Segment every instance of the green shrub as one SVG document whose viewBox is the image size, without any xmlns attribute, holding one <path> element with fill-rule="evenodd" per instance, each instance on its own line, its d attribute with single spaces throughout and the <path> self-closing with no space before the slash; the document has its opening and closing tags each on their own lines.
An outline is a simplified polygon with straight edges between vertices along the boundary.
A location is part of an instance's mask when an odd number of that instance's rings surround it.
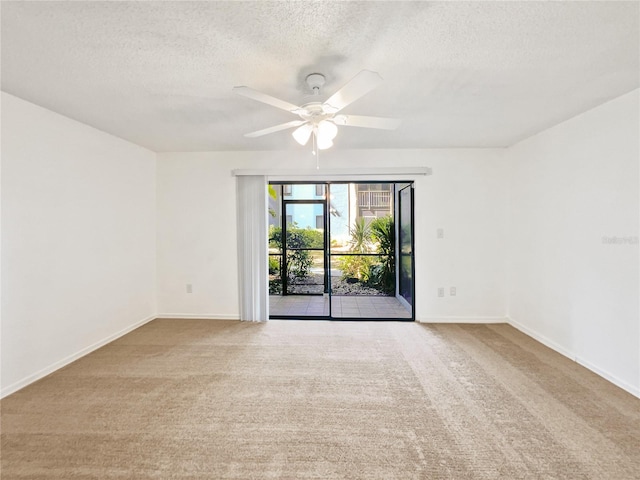
<svg viewBox="0 0 640 480">
<path fill-rule="evenodd" d="M 269 270 L 269 274 L 272 275 L 280 274 L 281 267 L 280 262 L 280 257 L 272 255 L 270 255 L 269 258 L 269 265 L 268 263 Z"/>
<path fill-rule="evenodd" d="M 313 259 L 310 252 L 306 250 L 289 250 L 287 253 L 287 279 L 293 282 L 297 278 L 305 278 L 309 275 L 311 267 L 313 263 Z"/>
<path fill-rule="evenodd" d="M 282 281 L 280 277 L 277 278 L 269 280 L 269 294 L 272 295 L 278 295 L 282 294 Z"/>
<path fill-rule="evenodd" d="M 287 279 L 292 281 L 296 278 L 304 278 L 308 276 L 313 263 L 313 259 L 309 250 L 296 250 L 307 248 L 322 248 L 324 244 L 324 232 L 308 228 L 303 230 L 294 224 L 286 229 L 286 233 L 287 237 L 286 242 L 288 248 L 286 261 L 287 269 L 286 273 Z M 269 235 L 269 246 L 282 251 L 282 227 L 270 226 Z"/>
<path fill-rule="evenodd" d="M 288 229 L 288 235 L 299 235 L 299 240 L 301 244 L 301 247 L 310 248 L 324 248 L 324 231 L 309 228 L 303 229 L 295 229 Z M 288 244 L 291 248 L 291 240 L 288 239 Z"/>
<path fill-rule="evenodd" d="M 346 280 L 352 278 L 356 279 L 360 282 L 367 283 L 370 279 L 371 266 L 375 263 L 375 257 L 358 255 L 352 255 L 346 256 L 340 256 L 337 262 L 337 266 L 341 270 L 343 279 Z"/>
</svg>

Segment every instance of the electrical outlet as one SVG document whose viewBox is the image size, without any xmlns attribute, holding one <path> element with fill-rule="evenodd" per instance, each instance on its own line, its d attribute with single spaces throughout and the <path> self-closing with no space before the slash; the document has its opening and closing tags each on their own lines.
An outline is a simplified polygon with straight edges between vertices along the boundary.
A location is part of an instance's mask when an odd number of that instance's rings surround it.
<svg viewBox="0 0 640 480">
<path fill-rule="evenodd" d="M 456 287 L 450 287 L 450 296 L 456 296 Z"/>
<path fill-rule="evenodd" d="M 438 290 L 438 297 L 444 297 L 445 295 L 445 291 L 444 287 L 439 287 Z"/>
<path fill-rule="evenodd" d="M 444 233 L 443 228 L 438 228 L 437 231 L 437 238 L 439 239 L 443 239 L 444 237 Z"/>
<path fill-rule="evenodd" d="M 193 284 L 186 284 L 186 293 L 191 293 L 193 292 L 192 285 Z"/>
</svg>

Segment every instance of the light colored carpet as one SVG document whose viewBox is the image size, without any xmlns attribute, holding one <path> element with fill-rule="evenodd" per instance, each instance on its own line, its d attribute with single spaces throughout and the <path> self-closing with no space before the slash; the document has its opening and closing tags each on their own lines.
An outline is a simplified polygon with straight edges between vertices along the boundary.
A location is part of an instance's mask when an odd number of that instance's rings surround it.
<svg viewBox="0 0 640 480">
<path fill-rule="evenodd" d="M 308 479 L 595 479 L 628 480 L 640 478 L 640 400 L 505 325 L 423 325 L 412 323 L 274 321 L 264 324 L 199 320 L 156 320 L 2 401 L 2 479 L 114 479 Z"/>
</svg>

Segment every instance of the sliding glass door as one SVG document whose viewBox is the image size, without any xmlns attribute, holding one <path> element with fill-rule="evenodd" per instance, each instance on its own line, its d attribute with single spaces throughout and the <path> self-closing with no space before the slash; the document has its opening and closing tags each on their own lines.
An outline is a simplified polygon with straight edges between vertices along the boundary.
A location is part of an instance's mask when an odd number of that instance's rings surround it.
<svg viewBox="0 0 640 480">
<path fill-rule="evenodd" d="M 399 240 L 396 219 L 412 224 L 413 217 L 404 212 L 399 216 L 401 189 L 407 185 L 390 182 L 328 182 L 315 184 L 287 183 L 271 185 L 269 245 L 270 318 L 328 318 L 358 320 L 413 320 L 413 279 L 412 260 L 408 264 L 398 256 L 406 252 L 412 258 L 412 247 L 408 251 L 401 242 L 407 242 L 406 233 Z M 412 273 L 400 280 L 406 272 L 397 266 L 404 261 Z M 406 294 L 406 298 L 400 296 L 400 290 Z M 407 282 L 412 283 L 407 291 Z"/>
</svg>

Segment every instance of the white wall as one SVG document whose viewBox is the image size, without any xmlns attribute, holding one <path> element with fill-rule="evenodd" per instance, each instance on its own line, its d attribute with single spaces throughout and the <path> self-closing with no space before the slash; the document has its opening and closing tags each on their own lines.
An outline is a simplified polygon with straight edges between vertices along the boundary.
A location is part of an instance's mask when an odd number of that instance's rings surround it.
<svg viewBox="0 0 640 480">
<path fill-rule="evenodd" d="M 638 247 L 639 223 L 639 96 L 637 90 L 545 131 L 514 146 L 506 151 L 510 169 L 510 221 L 509 316 L 516 326 L 634 393 L 640 395 L 640 344 Z M 606 243 L 616 237 L 622 243 Z"/>
<path fill-rule="evenodd" d="M 2 294 L 2 395 L 8 394 L 138 324 L 153 317 L 155 313 L 155 153 L 2 92 L 2 250 L 1 254 Z"/>
<path fill-rule="evenodd" d="M 288 152 L 154 153 L 3 93 L 2 98 L 2 310 L 2 396 L 160 313 L 164 315 L 238 318 L 238 304 L 234 169 L 250 168 L 297 169 L 314 167 L 313 157 L 304 149 Z M 487 149 L 364 151 L 323 151 L 322 169 L 431 166 L 434 175 L 416 178 L 416 255 L 417 319 L 425 321 L 500 321 L 508 312 L 511 323 L 638 395 L 640 391 L 640 325 L 638 308 L 639 126 L 637 90 L 504 150 Z M 437 298 L 438 286 L 446 288 L 446 298 Z M 436 239 L 436 228 L 444 228 L 444 239 Z M 457 287 L 457 297 L 448 296 L 451 285 Z M 193 293 L 186 293 L 186 284 L 193 284 Z"/>
<path fill-rule="evenodd" d="M 505 264 L 507 201 L 505 151 L 488 149 L 365 151 L 342 151 L 336 149 L 322 152 L 321 169 L 346 168 L 427 166 L 433 169 L 433 176 L 417 178 L 415 194 L 416 214 L 416 307 L 418 319 L 428 321 L 501 321 L 506 315 Z M 167 153 L 158 155 L 158 312 L 168 316 L 199 316 L 217 318 L 238 318 L 235 179 L 231 174 L 232 169 L 302 169 L 315 167 L 310 148 L 290 152 L 233 152 Z M 437 287 L 446 287 L 446 298 L 437 298 Z M 436 228 L 444 228 L 444 239 L 436 240 Z M 457 297 L 449 297 L 449 286 L 457 286 Z M 186 284 L 193 284 L 193 293 L 186 293 Z"/>
</svg>

